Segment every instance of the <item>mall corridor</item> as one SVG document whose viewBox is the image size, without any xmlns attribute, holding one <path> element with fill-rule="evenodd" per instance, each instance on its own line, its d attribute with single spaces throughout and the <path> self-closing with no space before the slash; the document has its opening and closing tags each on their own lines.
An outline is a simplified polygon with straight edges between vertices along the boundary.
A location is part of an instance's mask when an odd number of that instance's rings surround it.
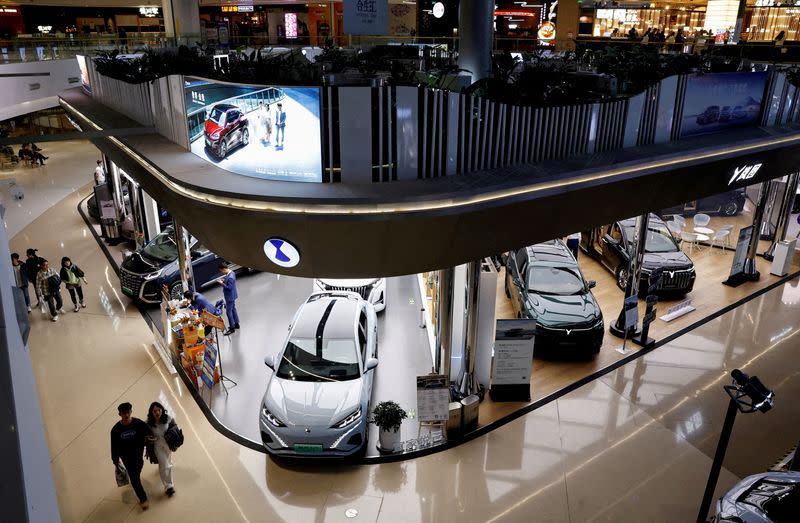
<svg viewBox="0 0 800 523">
<path fill-rule="evenodd" d="M 800 321 L 800 285 L 796 279 L 760 296 L 616 370 L 485 435 L 457 447 L 421 458 L 385 464 L 356 466 L 337 463 L 285 464 L 231 441 L 212 427 L 179 377 L 170 374 L 153 346 L 153 336 L 137 308 L 119 292 L 118 280 L 76 207 L 90 193 L 90 168 L 98 153 L 85 144 L 55 152 L 47 168 L 31 170 L 37 181 L 26 184 L 26 200 L 7 209 L 6 222 L 20 224 L 10 234 L 12 252 L 34 247 L 52 262 L 69 255 L 87 274 L 87 308 L 77 313 L 68 312 L 55 324 L 36 309 L 31 314 L 30 346 L 62 519 L 67 522 L 106 521 L 382 521 L 550 521 L 554 522 L 615 521 L 677 522 L 694 520 L 723 419 L 727 397 L 721 389 L 734 367 L 758 376 L 777 394 L 773 411 L 739 416 L 716 493 L 723 493 L 741 477 L 767 469 L 797 442 L 800 423 L 800 374 L 797 370 Z M 161 401 L 182 427 L 187 441 L 174 457 L 175 497 L 164 496 L 156 466 L 146 464 L 142 479 L 151 499 L 150 510 L 142 513 L 130 487 L 116 488 L 109 450 L 109 430 L 117 420 L 116 404 L 127 400 L 134 405 L 134 416 L 143 417 L 150 401 Z M 358 512 L 354 519 L 345 515 L 350 508 Z"/>
</svg>

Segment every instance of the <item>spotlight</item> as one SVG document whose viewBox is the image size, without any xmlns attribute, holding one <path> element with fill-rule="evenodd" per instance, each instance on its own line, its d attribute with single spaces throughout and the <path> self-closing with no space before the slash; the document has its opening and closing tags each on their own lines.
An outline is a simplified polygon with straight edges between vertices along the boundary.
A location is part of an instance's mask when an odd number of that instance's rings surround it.
<svg viewBox="0 0 800 523">
<path fill-rule="evenodd" d="M 724 387 L 728 394 L 737 404 L 740 411 L 744 413 L 749 413 L 758 410 L 764 414 L 772 408 L 774 401 L 774 392 L 770 390 L 755 376 L 749 376 L 738 369 L 734 369 L 731 373 L 733 380 L 733 385 Z"/>
</svg>

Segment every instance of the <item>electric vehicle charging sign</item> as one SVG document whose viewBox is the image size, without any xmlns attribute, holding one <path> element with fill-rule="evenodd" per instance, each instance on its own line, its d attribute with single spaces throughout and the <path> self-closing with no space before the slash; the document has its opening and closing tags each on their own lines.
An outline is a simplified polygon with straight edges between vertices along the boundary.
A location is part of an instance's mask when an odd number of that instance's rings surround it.
<svg viewBox="0 0 800 523">
<path fill-rule="evenodd" d="M 297 266 L 300 261 L 300 253 L 294 245 L 284 239 L 278 238 L 269 238 L 264 245 L 264 252 L 268 259 L 277 265 L 284 268 L 291 268 Z"/>
</svg>

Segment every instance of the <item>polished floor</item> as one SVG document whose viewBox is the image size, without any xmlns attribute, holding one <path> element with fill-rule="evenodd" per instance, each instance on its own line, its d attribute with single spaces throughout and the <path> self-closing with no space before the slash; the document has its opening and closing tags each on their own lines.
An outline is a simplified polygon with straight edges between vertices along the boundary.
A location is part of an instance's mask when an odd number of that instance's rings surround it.
<svg viewBox="0 0 800 523">
<path fill-rule="evenodd" d="M 739 415 L 717 491 L 727 489 L 740 477 L 766 469 L 797 441 L 800 418 L 798 356 L 800 317 L 800 283 L 795 280 L 761 296 L 617 370 L 484 436 L 452 449 L 414 460 L 380 465 L 346 466 L 334 463 L 286 465 L 232 442 L 210 426 L 182 382 L 166 370 L 152 346 L 152 335 L 137 309 L 119 294 L 114 273 L 76 210 L 78 200 L 90 190 L 86 186 L 47 208 L 34 207 L 37 196 L 31 189 L 21 207 L 9 207 L 7 221 L 16 219 L 11 214 L 32 212 L 31 218 L 10 241 L 14 251 L 35 244 L 46 258 L 69 255 L 88 273 L 87 309 L 64 315 L 58 323 L 48 322 L 40 312 L 33 312 L 30 345 L 63 521 L 382 521 L 426 521 L 681 522 L 694 520 L 724 414 L 726 397 L 721 389 L 733 367 L 757 375 L 776 392 L 776 407 L 767 414 Z M 162 493 L 156 467 L 147 465 L 143 478 L 151 497 L 151 510 L 141 513 L 129 488 L 116 488 L 108 448 L 108 432 L 117 419 L 116 404 L 125 400 L 133 402 L 135 415 L 143 416 L 149 402 L 160 399 L 183 426 L 187 441 L 175 456 L 176 497 L 169 499 Z M 45 174 L 58 184 L 61 175 L 50 166 Z M 354 519 L 345 514 L 350 508 L 358 512 Z"/>
</svg>

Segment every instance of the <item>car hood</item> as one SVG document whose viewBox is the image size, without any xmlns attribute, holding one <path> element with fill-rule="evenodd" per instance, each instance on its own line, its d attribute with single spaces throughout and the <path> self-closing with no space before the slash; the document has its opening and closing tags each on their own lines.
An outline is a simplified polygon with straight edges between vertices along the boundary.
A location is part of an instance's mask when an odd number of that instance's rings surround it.
<svg viewBox="0 0 800 523">
<path fill-rule="evenodd" d="M 145 274 L 153 272 L 167 264 L 163 263 L 159 263 L 154 260 L 145 259 L 140 253 L 136 252 L 126 258 L 122 263 L 121 267 L 130 272 L 136 274 Z"/>
<path fill-rule="evenodd" d="M 775 472 L 761 473 L 744 478 L 719 499 L 717 515 L 729 517 L 737 516 L 747 522 L 766 522 L 771 521 L 761 516 L 762 512 L 743 499 L 746 492 L 758 482 L 764 480 L 778 485 L 795 486 L 800 482 L 800 472 L 788 471 L 790 472 Z M 771 497 L 768 493 L 770 489 L 760 491 L 756 497 L 760 502 L 765 502 Z"/>
<path fill-rule="evenodd" d="M 269 411 L 288 426 L 298 425 L 327 428 L 341 420 L 359 407 L 362 393 L 362 380 L 358 379 L 336 382 L 312 382 L 288 380 L 273 376 L 264 397 L 264 404 Z"/>
<path fill-rule="evenodd" d="M 222 130 L 223 128 L 217 124 L 212 120 L 206 120 L 205 123 L 205 133 L 209 135 L 213 134 L 215 132 Z"/>
<path fill-rule="evenodd" d="M 337 287 L 347 287 L 345 288 L 359 287 L 373 285 L 378 282 L 379 278 L 344 279 L 318 278 L 319 281 L 328 286 Z"/>
<path fill-rule="evenodd" d="M 693 267 L 693 263 L 689 257 L 684 253 L 680 251 L 675 252 L 653 253 L 646 253 L 644 257 L 643 266 L 649 269 L 660 267 L 667 269 L 681 269 Z"/>
<path fill-rule="evenodd" d="M 580 295 L 548 295 L 529 293 L 529 305 L 530 311 L 540 324 L 551 327 L 564 327 L 583 325 L 596 321 L 603 316 L 591 292 Z"/>
</svg>

